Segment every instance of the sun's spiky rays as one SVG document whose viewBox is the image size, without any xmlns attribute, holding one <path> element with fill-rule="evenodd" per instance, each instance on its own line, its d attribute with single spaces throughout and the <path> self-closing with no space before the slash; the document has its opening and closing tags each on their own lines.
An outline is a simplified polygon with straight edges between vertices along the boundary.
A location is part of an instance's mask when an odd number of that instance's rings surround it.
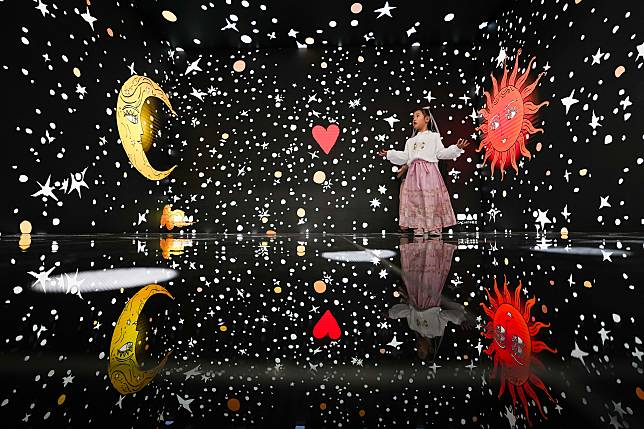
<svg viewBox="0 0 644 429">
<path fill-rule="evenodd" d="M 494 278 L 493 293 L 485 289 L 490 306 L 484 303 L 480 304 L 484 312 L 488 316 L 489 320 L 482 334 L 485 338 L 491 340 L 489 346 L 483 351 L 493 359 L 493 369 L 490 377 L 494 378 L 499 374 L 500 384 L 498 398 L 502 397 L 506 390 L 509 392 L 514 408 L 519 401 L 530 426 L 531 424 L 528 406 L 528 400 L 534 401 L 541 415 L 546 419 L 537 391 L 542 391 L 550 401 L 554 401 L 543 381 L 532 371 L 533 367 L 544 369 L 543 363 L 534 355 L 544 350 L 555 353 L 557 349 L 552 349 L 542 341 L 536 340 L 535 337 L 542 329 L 551 326 L 545 323 L 534 321 L 531 315 L 531 311 L 536 302 L 535 296 L 525 301 L 522 297 L 522 286 L 521 281 L 512 293 L 508 288 L 507 278 L 504 278 L 503 290 L 499 289 L 496 278 Z"/>
<path fill-rule="evenodd" d="M 532 122 L 534 116 L 541 107 L 549 105 L 548 100 L 536 105 L 531 101 L 531 97 L 544 73 L 540 73 L 532 83 L 526 85 L 535 57 L 532 58 L 524 72 L 520 74 L 518 65 L 521 49 L 519 49 L 515 58 L 514 66 L 509 76 L 505 63 L 503 67 L 503 74 L 499 83 L 491 73 L 492 89 L 483 93 L 487 104 L 479 112 L 485 121 L 476 129 L 482 132 L 483 137 L 476 151 L 485 150 L 484 159 L 484 164 L 490 160 L 491 173 L 493 177 L 495 169 L 499 167 L 503 179 L 506 167 L 510 166 L 518 173 L 518 160 L 521 155 L 531 160 L 532 155 L 526 146 L 526 141 L 530 135 L 543 132 L 543 128 L 535 128 Z"/>
</svg>

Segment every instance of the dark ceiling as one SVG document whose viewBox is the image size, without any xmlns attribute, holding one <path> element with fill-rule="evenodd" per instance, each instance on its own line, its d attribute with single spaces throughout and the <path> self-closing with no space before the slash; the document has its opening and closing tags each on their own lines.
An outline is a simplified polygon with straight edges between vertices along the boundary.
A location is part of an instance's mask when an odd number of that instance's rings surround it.
<svg viewBox="0 0 644 429">
<path fill-rule="evenodd" d="M 288 47 L 293 48 L 306 46 L 309 37 L 308 47 L 373 45 L 386 46 L 410 46 L 418 42 L 421 46 L 468 45 L 475 41 L 485 23 L 492 23 L 512 0 L 498 0 L 476 1 L 469 0 L 431 1 L 392 0 L 388 2 L 379 0 L 357 2 L 349 1 L 237 0 L 203 0 L 197 1 L 159 0 L 139 5 L 146 27 L 174 45 L 187 50 L 203 48 L 212 49 L 244 49 Z M 171 22 L 164 18 L 162 11 L 171 11 L 176 17 L 176 22 Z"/>
</svg>

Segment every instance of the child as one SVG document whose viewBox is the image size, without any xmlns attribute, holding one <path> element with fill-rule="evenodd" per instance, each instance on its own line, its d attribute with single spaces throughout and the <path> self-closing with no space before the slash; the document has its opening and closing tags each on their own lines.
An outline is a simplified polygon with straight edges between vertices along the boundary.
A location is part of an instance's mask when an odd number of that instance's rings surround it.
<svg viewBox="0 0 644 429">
<path fill-rule="evenodd" d="M 390 150 L 381 150 L 377 154 L 397 165 L 407 164 L 409 168 L 401 192 L 399 223 L 401 229 L 409 228 L 413 229 L 415 235 L 423 235 L 428 233 L 440 235 L 442 228 L 455 225 L 456 221 L 447 189 L 437 165 L 439 159 L 455 159 L 463 153 L 469 142 L 460 138 L 456 144 L 445 148 L 442 143 L 438 128 L 428 108 L 420 107 L 413 112 L 413 122 L 414 134 L 406 143 L 404 151 Z M 431 120 L 435 131 L 429 131 L 428 126 Z"/>
<path fill-rule="evenodd" d="M 400 291 L 402 303 L 395 305 L 389 309 L 388 317 L 394 319 L 406 319 L 410 329 L 416 333 L 417 356 L 422 360 L 434 357 L 449 321 L 457 326 L 464 323 L 469 327 L 474 317 L 466 311 L 464 306 L 448 299 L 442 294 L 451 266 L 455 245 L 434 239 L 427 241 L 419 239 L 413 243 L 400 245 L 402 277 L 406 289 Z"/>
</svg>

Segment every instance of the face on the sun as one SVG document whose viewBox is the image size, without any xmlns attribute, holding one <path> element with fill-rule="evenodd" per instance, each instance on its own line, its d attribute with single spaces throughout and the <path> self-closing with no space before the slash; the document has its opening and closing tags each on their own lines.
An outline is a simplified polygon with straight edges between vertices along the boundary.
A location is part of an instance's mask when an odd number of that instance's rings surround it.
<svg viewBox="0 0 644 429">
<path fill-rule="evenodd" d="M 514 87 L 507 87 L 502 89 L 494 101 L 490 113 L 489 126 L 488 131 L 490 140 L 493 147 L 498 151 L 502 152 L 506 151 L 513 146 L 516 142 L 522 127 L 524 112 L 523 100 L 520 91 Z"/>
<path fill-rule="evenodd" d="M 496 312 L 493 322 L 494 336 L 494 340 L 501 363 L 507 372 L 508 380 L 515 384 L 521 384 L 527 380 L 530 372 L 531 341 L 527 325 L 521 314 L 514 306 L 507 304 L 502 304 Z"/>
<path fill-rule="evenodd" d="M 421 131 L 427 129 L 430 118 L 424 114 L 422 110 L 416 110 L 413 114 L 412 122 L 413 128 L 417 131 Z"/>
</svg>

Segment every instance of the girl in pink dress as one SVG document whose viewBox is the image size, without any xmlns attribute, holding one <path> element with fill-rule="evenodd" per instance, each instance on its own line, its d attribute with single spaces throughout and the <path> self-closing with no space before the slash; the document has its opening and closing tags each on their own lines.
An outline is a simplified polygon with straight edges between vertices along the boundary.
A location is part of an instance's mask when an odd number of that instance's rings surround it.
<svg viewBox="0 0 644 429">
<path fill-rule="evenodd" d="M 406 142 L 404 151 L 392 150 L 381 150 L 377 154 L 397 165 L 408 165 L 407 177 L 402 185 L 399 218 L 399 224 L 402 230 L 409 228 L 413 229 L 415 235 L 423 235 L 427 233 L 440 234 L 442 228 L 455 225 L 456 221 L 448 192 L 438 167 L 438 160 L 455 159 L 463 153 L 469 142 L 460 138 L 457 143 L 445 148 L 442 143 L 438 128 L 428 108 L 417 108 L 413 114 L 413 121 L 414 135 Z M 431 120 L 434 131 L 428 129 Z"/>
</svg>

